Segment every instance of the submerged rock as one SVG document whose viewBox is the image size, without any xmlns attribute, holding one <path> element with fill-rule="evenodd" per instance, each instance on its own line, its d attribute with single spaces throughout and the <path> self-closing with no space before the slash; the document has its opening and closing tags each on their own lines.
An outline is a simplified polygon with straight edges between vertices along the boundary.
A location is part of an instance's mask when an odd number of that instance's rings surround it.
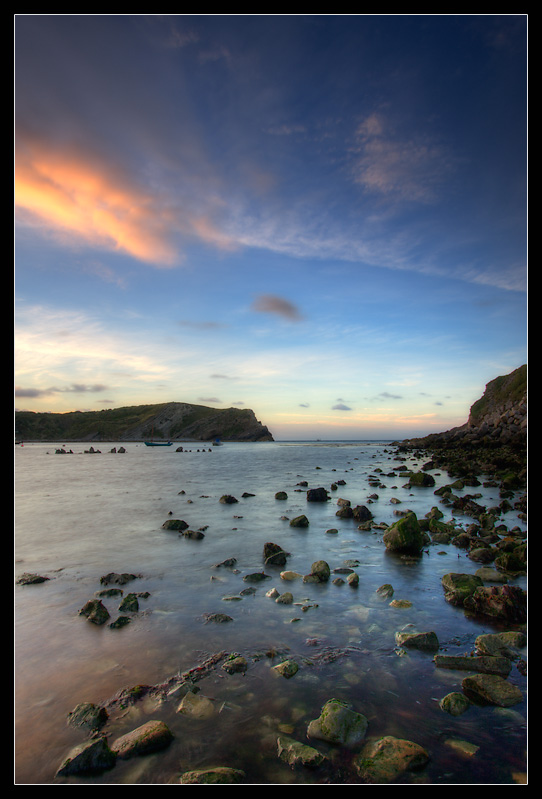
<svg viewBox="0 0 542 799">
<path fill-rule="evenodd" d="M 482 704 L 493 704 L 502 707 L 508 707 L 520 703 L 523 699 L 523 695 L 520 689 L 515 685 L 509 682 L 501 676 L 490 674 L 479 674 L 466 677 L 462 682 L 462 687 L 467 697 L 471 697 L 476 701 Z"/>
<path fill-rule="evenodd" d="M 224 766 L 195 770 L 183 773 L 179 780 L 180 784 L 233 784 L 242 782 L 245 777 L 245 773 L 241 770 Z"/>
<path fill-rule="evenodd" d="M 429 761 L 429 755 L 423 747 L 411 741 L 390 736 L 385 736 L 377 741 L 367 744 L 354 762 L 358 772 L 364 782 L 375 784 L 392 782 L 405 772 L 421 768 Z"/>
<path fill-rule="evenodd" d="M 79 615 L 85 616 L 89 621 L 95 624 L 100 625 L 104 624 L 110 617 L 110 615 L 107 609 L 99 599 L 92 599 L 87 602 L 79 612 Z"/>
<path fill-rule="evenodd" d="M 280 759 L 292 766 L 296 766 L 300 765 L 309 768 L 313 768 L 317 767 L 326 761 L 326 757 L 314 748 L 306 744 L 301 743 L 290 737 L 285 735 L 280 735 L 277 739 L 277 743 L 278 755 Z"/>
<path fill-rule="evenodd" d="M 368 726 L 368 720 L 364 715 L 353 710 L 350 705 L 337 699 L 330 699 L 323 707 L 319 718 L 312 721 L 308 724 L 307 734 L 309 738 L 314 738 L 326 741 L 330 743 L 348 746 L 357 744 L 364 739 Z"/>
</svg>

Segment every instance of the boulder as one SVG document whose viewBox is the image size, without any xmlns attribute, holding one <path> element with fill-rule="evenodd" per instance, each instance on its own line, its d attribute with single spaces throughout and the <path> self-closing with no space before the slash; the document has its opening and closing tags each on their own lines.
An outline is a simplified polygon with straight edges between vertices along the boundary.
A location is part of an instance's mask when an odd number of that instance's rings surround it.
<svg viewBox="0 0 542 799">
<path fill-rule="evenodd" d="M 465 600 L 473 594 L 475 590 L 483 585 L 482 579 L 476 575 L 460 573 L 448 573 L 442 577 L 441 581 L 445 595 L 445 600 L 451 604 L 457 606 L 462 606 Z"/>
<path fill-rule="evenodd" d="M 112 768 L 115 764 L 116 760 L 116 755 L 109 747 L 104 736 L 100 736 L 77 746 L 72 749 L 62 763 L 56 772 L 56 776 L 67 776 L 76 775 L 97 774 Z"/>
<path fill-rule="evenodd" d="M 193 770 L 182 774 L 179 780 L 179 784 L 233 784 L 242 782 L 245 777 L 245 773 L 241 770 L 229 767 L 220 766 L 210 768 Z"/>
<path fill-rule="evenodd" d="M 439 643 L 437 635 L 432 631 L 428 632 L 422 632 L 418 633 L 414 632 L 395 632 L 395 638 L 396 644 L 401 647 L 417 649 L 427 651 L 435 651 L 439 649 Z"/>
<path fill-rule="evenodd" d="M 429 754 L 423 747 L 411 741 L 390 736 L 386 736 L 374 742 L 367 744 L 355 759 L 354 764 L 360 776 L 364 782 L 372 784 L 391 783 L 406 772 L 421 768 L 429 761 Z"/>
<path fill-rule="evenodd" d="M 473 613 L 494 617 L 513 623 L 525 623 L 527 616 L 527 601 L 526 592 L 518 586 L 511 586 L 507 585 L 495 586 L 480 586 L 463 601 L 464 608 Z"/>
<path fill-rule="evenodd" d="M 386 546 L 386 549 L 392 552 L 398 552 L 410 554 L 419 554 L 424 544 L 424 536 L 415 513 L 410 511 L 387 529 L 383 536 L 383 540 Z"/>
<path fill-rule="evenodd" d="M 116 739 L 111 746 L 112 751 L 121 759 L 128 759 L 135 756 L 141 756 L 164 749 L 170 744 L 174 737 L 170 730 L 164 722 L 160 720 L 150 720 L 134 730 Z"/>
<path fill-rule="evenodd" d="M 462 682 L 462 688 L 466 695 L 476 701 L 483 705 L 491 704 L 503 707 L 508 707 L 520 703 L 523 699 L 523 694 L 519 688 L 500 676 L 491 674 L 476 674 L 464 678 Z"/>
<path fill-rule="evenodd" d="M 297 741 L 288 736 L 282 735 L 277 738 L 278 757 L 283 761 L 287 763 L 291 766 L 303 766 L 307 768 L 315 768 L 322 764 L 326 759 L 324 755 L 314 748 L 308 745 Z"/>
<path fill-rule="evenodd" d="M 307 731 L 308 737 L 323 740 L 333 744 L 348 746 L 356 745 L 364 739 L 368 726 L 368 720 L 364 715 L 353 710 L 351 706 L 344 702 L 337 699 L 330 699 L 322 708 L 320 716 L 309 723 Z"/>
<path fill-rule="evenodd" d="M 320 487 L 307 490 L 307 502 L 325 502 L 329 500 L 328 494 L 325 488 Z"/>
<path fill-rule="evenodd" d="M 288 553 L 287 553 L 277 544 L 270 542 L 264 543 L 263 556 L 264 562 L 265 564 L 281 566 L 285 565 Z"/>
</svg>

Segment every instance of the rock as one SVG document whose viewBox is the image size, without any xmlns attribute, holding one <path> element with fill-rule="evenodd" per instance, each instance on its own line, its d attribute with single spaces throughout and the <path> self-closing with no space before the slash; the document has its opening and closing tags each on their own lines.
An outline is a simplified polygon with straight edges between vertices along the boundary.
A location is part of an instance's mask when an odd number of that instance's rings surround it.
<svg viewBox="0 0 542 799">
<path fill-rule="evenodd" d="M 170 744 L 174 737 L 167 725 L 162 720 L 150 720 L 141 726 L 130 732 L 116 739 L 111 746 L 112 751 L 121 759 L 128 759 L 135 756 L 141 756 L 164 749 Z"/>
<path fill-rule="evenodd" d="M 17 579 L 16 583 L 21 585 L 36 584 L 42 583 L 49 580 L 50 578 L 33 573 L 24 573 Z"/>
<path fill-rule="evenodd" d="M 315 768 L 322 764 L 326 760 L 325 756 L 312 747 L 297 741 L 288 736 L 282 735 L 277 738 L 278 757 L 282 760 L 292 766 L 303 766 L 309 768 Z"/>
<path fill-rule="evenodd" d="M 82 727 L 91 730 L 98 730 L 102 728 L 108 719 L 107 711 L 103 708 L 92 703 L 79 703 L 68 715 L 67 722 L 70 726 L 77 727 Z"/>
<path fill-rule="evenodd" d="M 303 576 L 299 573 L 291 570 L 288 570 L 280 572 L 280 576 L 282 580 L 289 581 L 300 578 Z"/>
<path fill-rule="evenodd" d="M 386 736 L 366 745 L 358 756 L 354 760 L 354 764 L 360 776 L 364 782 L 372 784 L 391 783 L 406 772 L 422 768 L 429 761 L 429 755 L 425 749 L 419 745 L 408 740 L 396 738 L 392 736 Z"/>
<path fill-rule="evenodd" d="M 462 606 L 465 600 L 474 593 L 475 590 L 483 585 L 481 578 L 475 575 L 460 573 L 448 573 L 442 577 L 441 583 L 444 589 L 445 599 L 451 604 L 457 606 Z"/>
<path fill-rule="evenodd" d="M 195 531 L 193 530 L 187 529 L 182 532 L 182 537 L 193 540 L 200 540 L 204 538 L 204 533 L 200 530 Z"/>
<path fill-rule="evenodd" d="M 293 602 L 293 597 L 292 593 L 288 592 L 279 595 L 275 600 L 277 603 L 282 604 L 292 604 Z"/>
<path fill-rule="evenodd" d="M 226 623 L 234 620 L 229 616 L 227 614 L 217 613 L 213 613 L 211 614 L 204 614 L 207 623 Z"/>
<path fill-rule="evenodd" d="M 189 525 L 183 520 L 177 519 L 169 519 L 162 524 L 162 529 L 173 530 L 180 530 L 182 531 L 188 529 Z"/>
<path fill-rule="evenodd" d="M 79 612 L 79 614 L 84 616 L 91 622 L 98 625 L 104 624 L 110 617 L 110 615 L 107 609 L 99 599 L 92 599 L 87 602 Z"/>
<path fill-rule="evenodd" d="M 330 575 L 330 568 L 326 561 L 322 560 L 313 562 L 310 574 L 304 577 L 304 582 L 328 582 Z"/>
<path fill-rule="evenodd" d="M 215 767 L 213 768 L 199 769 L 187 772 L 181 775 L 179 780 L 180 784 L 230 784 L 241 783 L 245 778 L 245 773 L 241 770 L 229 767 Z"/>
<path fill-rule="evenodd" d="M 359 576 L 357 573 L 353 572 L 347 576 L 346 580 L 348 584 L 352 587 L 357 587 L 359 584 Z"/>
<path fill-rule="evenodd" d="M 238 502 L 238 501 L 234 496 L 230 495 L 222 495 L 219 501 L 222 504 L 234 504 Z"/>
<path fill-rule="evenodd" d="M 321 487 L 317 488 L 309 489 L 306 496 L 308 502 L 327 502 L 329 498 L 328 494 L 325 488 Z"/>
<path fill-rule="evenodd" d="M 499 675 L 503 677 L 507 677 L 511 669 L 511 663 L 509 659 L 505 657 L 493 656 L 475 656 L 461 655 L 457 656 L 451 655 L 435 655 L 434 660 L 436 666 L 442 668 L 472 671 L 480 673 L 495 674 Z"/>
<path fill-rule="evenodd" d="M 364 522 L 372 520 L 374 518 L 373 515 L 366 506 L 357 505 L 359 506 L 354 507 L 352 513 L 355 520 L 359 522 Z"/>
<path fill-rule="evenodd" d="M 514 661 L 519 659 L 519 653 L 515 650 L 525 648 L 527 644 L 527 640 L 524 633 L 517 631 L 509 631 L 511 632 L 491 633 L 479 635 L 475 640 L 475 648 L 477 652 L 483 655 L 498 656 L 504 657 Z"/>
<path fill-rule="evenodd" d="M 112 572 L 105 575 L 100 578 L 100 583 L 107 585 L 112 583 L 122 585 L 126 584 L 132 580 L 137 579 L 137 575 L 129 573 L 120 573 Z"/>
<path fill-rule="evenodd" d="M 493 704 L 502 707 L 509 707 L 523 701 L 523 696 L 521 690 L 517 687 L 498 675 L 488 674 L 477 674 L 477 675 L 465 677 L 462 682 L 462 686 L 463 690 L 468 697 L 482 704 Z"/>
<path fill-rule="evenodd" d="M 392 552 L 400 552 L 410 554 L 419 554 L 424 544 L 424 538 L 415 513 L 411 511 L 388 528 L 382 537 L 387 549 Z"/>
<path fill-rule="evenodd" d="M 221 562 L 216 564 L 214 564 L 213 568 L 218 568 L 222 566 L 232 568 L 236 565 L 237 561 L 237 559 L 233 557 L 232 558 L 228 558 Z"/>
<path fill-rule="evenodd" d="M 116 760 L 116 755 L 109 747 L 104 736 L 100 736 L 73 748 L 69 753 L 58 769 L 55 776 L 66 776 L 90 774 L 97 774 L 112 768 L 115 764 Z"/>
<path fill-rule="evenodd" d="M 222 668 L 225 671 L 230 674 L 237 673 L 245 673 L 248 667 L 248 663 L 246 659 L 242 656 L 238 655 L 232 655 L 223 663 Z"/>
<path fill-rule="evenodd" d="M 189 691 L 184 696 L 177 708 L 177 713 L 200 719 L 207 719 L 212 717 L 215 712 L 215 708 L 211 700 L 206 697 L 200 695 Z"/>
<path fill-rule="evenodd" d="M 286 500 L 289 498 L 288 497 L 287 493 L 283 491 L 280 491 L 275 494 L 275 499 L 278 500 Z"/>
<path fill-rule="evenodd" d="M 412 648 L 427 651 L 435 651 L 439 649 L 439 643 L 438 638 L 434 631 L 417 633 L 413 632 L 395 632 L 395 638 L 396 644 L 401 647 Z"/>
<path fill-rule="evenodd" d="M 526 592 L 518 586 L 502 586 L 479 587 L 465 599 L 463 604 L 466 609 L 471 612 L 498 618 L 512 623 L 525 623 L 527 615 L 527 605 Z"/>
<path fill-rule="evenodd" d="M 289 679 L 294 676 L 297 672 L 299 668 L 298 664 L 292 660 L 286 660 L 271 668 L 274 672 L 279 674 L 287 679 Z"/>
<path fill-rule="evenodd" d="M 264 544 L 263 556 L 265 564 L 281 566 L 285 565 L 286 563 L 288 553 L 287 553 L 277 544 L 270 542 Z"/>
<path fill-rule="evenodd" d="M 128 593 L 123 599 L 119 606 L 118 610 L 122 612 L 138 612 L 139 608 L 138 600 L 136 594 L 132 593 Z"/>
<path fill-rule="evenodd" d="M 290 526 L 295 527 L 309 527 L 309 520 L 305 515 L 301 515 L 296 517 L 290 521 Z"/>
<path fill-rule="evenodd" d="M 391 597 L 394 593 L 394 590 L 391 584 L 384 584 L 378 588 L 375 593 L 380 597 L 384 599 Z"/>
<path fill-rule="evenodd" d="M 323 706 L 319 718 L 310 722 L 307 731 L 308 737 L 323 740 L 333 744 L 348 746 L 356 745 L 364 739 L 368 726 L 368 720 L 364 715 L 355 711 L 345 702 L 335 699 L 331 699 Z"/>
<path fill-rule="evenodd" d="M 453 716 L 458 716 L 465 712 L 469 708 L 471 704 L 468 698 L 462 693 L 454 691 L 445 696 L 440 700 L 439 705 L 442 710 Z"/>
<path fill-rule="evenodd" d="M 433 476 L 422 471 L 421 472 L 417 472 L 410 475 L 408 481 L 410 487 L 431 487 L 435 485 L 435 481 Z"/>
<path fill-rule="evenodd" d="M 248 574 L 243 577 L 243 581 L 247 582 L 254 583 L 260 582 L 266 579 L 270 579 L 270 576 L 262 572 L 257 572 Z"/>
</svg>

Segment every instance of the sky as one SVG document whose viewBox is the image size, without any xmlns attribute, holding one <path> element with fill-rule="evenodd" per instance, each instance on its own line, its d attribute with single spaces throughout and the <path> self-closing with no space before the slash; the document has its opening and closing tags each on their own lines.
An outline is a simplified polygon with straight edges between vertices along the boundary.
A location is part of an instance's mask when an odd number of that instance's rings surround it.
<svg viewBox="0 0 542 799">
<path fill-rule="evenodd" d="M 489 381 L 527 362 L 527 16 L 521 15 L 14 15 L 14 393 L 16 410 L 64 412 L 177 401 L 223 408 L 251 408 L 277 440 L 398 439 L 444 431 L 462 424 Z"/>
</svg>

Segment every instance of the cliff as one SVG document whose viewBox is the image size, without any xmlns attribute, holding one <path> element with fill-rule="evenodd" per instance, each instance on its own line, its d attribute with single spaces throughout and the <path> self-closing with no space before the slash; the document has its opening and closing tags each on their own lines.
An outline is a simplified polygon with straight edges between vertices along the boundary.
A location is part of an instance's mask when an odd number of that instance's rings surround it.
<svg viewBox="0 0 542 799">
<path fill-rule="evenodd" d="M 173 402 L 163 404 L 134 406 L 98 411 L 59 413 L 36 413 L 28 411 L 15 412 L 15 436 L 17 440 L 48 441 L 118 441 L 122 442 L 149 440 L 194 441 L 210 441 L 217 438 L 228 441 L 274 441 L 267 427 L 257 420 L 253 411 L 249 409 L 217 409 L 185 403 Z"/>
<path fill-rule="evenodd" d="M 495 378 L 486 385 L 484 393 L 471 407 L 467 422 L 463 425 L 441 433 L 431 434 L 423 438 L 411 439 L 395 443 L 406 450 L 415 448 L 429 450 L 433 453 L 433 464 L 451 468 L 457 474 L 479 471 L 494 472 L 514 471 L 522 481 L 526 478 L 527 441 L 527 366 L 523 365 L 509 374 Z"/>
<path fill-rule="evenodd" d="M 506 446 L 521 448 L 526 447 L 527 431 L 527 366 L 523 365 L 509 374 L 495 378 L 486 385 L 484 393 L 471 407 L 467 422 L 463 425 L 441 433 L 431 434 L 423 438 L 409 440 L 401 443 L 412 446 L 441 447 L 452 445 L 497 447 Z"/>
</svg>

